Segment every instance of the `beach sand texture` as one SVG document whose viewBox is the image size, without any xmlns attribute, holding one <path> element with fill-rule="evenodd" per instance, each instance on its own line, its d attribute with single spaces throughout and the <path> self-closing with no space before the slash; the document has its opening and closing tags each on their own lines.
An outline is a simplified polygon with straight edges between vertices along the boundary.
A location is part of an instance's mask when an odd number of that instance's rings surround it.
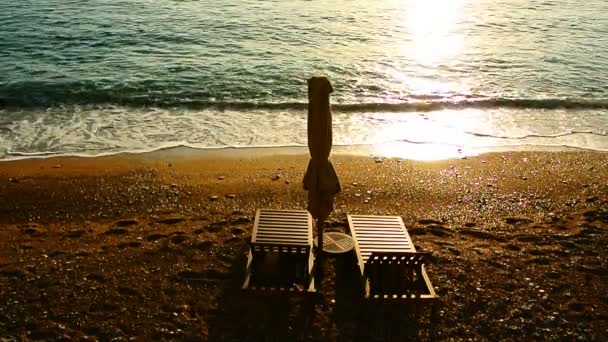
<svg viewBox="0 0 608 342">
<path fill-rule="evenodd" d="M 326 277 L 318 287 L 320 295 L 306 299 L 286 299 L 245 295 L 240 290 L 253 217 L 257 208 L 306 209 L 306 195 L 301 182 L 309 156 L 304 153 L 261 154 L 254 150 L 178 153 L 164 151 L 138 155 L 125 154 L 106 157 L 32 159 L 0 163 L 0 337 L 6 340 L 209 340 L 213 341 L 268 340 L 356 340 L 375 341 L 436 338 L 442 340 L 580 340 L 600 341 L 608 339 L 608 181 L 608 154 L 583 152 L 517 152 L 488 154 L 466 159 L 429 162 L 336 155 L 331 158 L 343 186 L 326 229 L 347 232 L 346 213 L 402 216 L 417 249 L 433 253 L 426 269 L 440 297 L 436 321 L 430 327 L 428 310 L 421 311 L 419 320 L 411 319 L 412 308 L 396 306 L 387 308 L 369 307 L 362 303 L 354 256 L 327 259 Z"/>
</svg>

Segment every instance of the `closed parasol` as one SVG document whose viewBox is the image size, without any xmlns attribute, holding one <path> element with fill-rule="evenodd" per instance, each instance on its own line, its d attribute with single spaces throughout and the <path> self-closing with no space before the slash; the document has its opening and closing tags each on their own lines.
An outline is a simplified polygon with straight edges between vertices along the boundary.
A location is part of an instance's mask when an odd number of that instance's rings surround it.
<svg viewBox="0 0 608 342">
<path fill-rule="evenodd" d="M 319 252 L 323 251 L 323 223 L 333 210 L 334 197 L 341 189 L 338 177 L 329 159 L 332 146 L 332 121 L 329 97 L 333 89 L 327 77 L 313 77 L 308 80 L 308 145 L 311 157 L 303 181 L 304 189 L 308 191 L 308 211 L 317 221 L 318 234 L 317 239 Z"/>
</svg>

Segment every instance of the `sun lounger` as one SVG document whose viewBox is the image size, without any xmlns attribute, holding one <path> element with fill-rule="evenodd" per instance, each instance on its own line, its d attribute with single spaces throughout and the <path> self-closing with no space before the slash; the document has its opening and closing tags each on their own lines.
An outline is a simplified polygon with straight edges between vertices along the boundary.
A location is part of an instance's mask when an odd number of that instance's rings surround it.
<svg viewBox="0 0 608 342">
<path fill-rule="evenodd" d="M 312 251 L 313 242 L 312 231 L 312 219 L 308 211 L 259 209 L 256 213 L 247 264 L 246 275 L 242 288 L 251 291 L 274 292 L 292 292 L 303 293 L 315 291 L 313 273 L 314 257 Z"/>
<path fill-rule="evenodd" d="M 348 215 L 348 222 L 355 244 L 355 249 L 365 289 L 365 298 L 373 300 L 405 300 L 428 301 L 435 300 L 437 296 L 427 275 L 423 264 L 427 253 L 417 253 L 414 246 L 401 218 L 397 216 L 380 216 Z"/>
</svg>

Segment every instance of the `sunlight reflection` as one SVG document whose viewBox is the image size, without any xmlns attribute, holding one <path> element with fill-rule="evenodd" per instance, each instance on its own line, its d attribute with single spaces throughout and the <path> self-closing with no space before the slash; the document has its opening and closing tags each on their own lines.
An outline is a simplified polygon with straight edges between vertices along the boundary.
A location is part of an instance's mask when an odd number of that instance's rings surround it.
<svg viewBox="0 0 608 342">
<path fill-rule="evenodd" d="M 479 149 L 484 146 L 484 138 L 477 137 L 470 132 L 485 131 L 483 127 L 486 123 L 479 120 L 480 111 L 473 109 L 466 110 L 446 110 L 423 114 L 419 113 L 394 113 L 381 115 L 373 114 L 367 116 L 368 126 L 371 130 L 367 133 L 373 143 L 373 152 L 380 156 L 411 159 L 418 160 L 436 160 L 458 158 L 479 154 Z"/>
<path fill-rule="evenodd" d="M 463 14 L 464 0 L 410 0 L 406 9 L 406 17 L 408 30 L 413 38 L 407 52 L 412 58 L 416 62 L 423 65 L 430 65 L 444 62 L 457 56 L 463 50 L 464 40 L 462 34 L 456 32 L 457 22 L 462 19 Z"/>
<path fill-rule="evenodd" d="M 375 144 L 372 149 L 372 154 L 376 156 L 388 158 L 395 158 L 424 161 L 434 161 L 452 159 L 456 159 L 478 155 L 479 154 L 479 150 L 467 147 L 460 147 L 448 145 L 434 144 L 411 144 L 400 142 L 393 142 L 395 143 Z"/>
</svg>

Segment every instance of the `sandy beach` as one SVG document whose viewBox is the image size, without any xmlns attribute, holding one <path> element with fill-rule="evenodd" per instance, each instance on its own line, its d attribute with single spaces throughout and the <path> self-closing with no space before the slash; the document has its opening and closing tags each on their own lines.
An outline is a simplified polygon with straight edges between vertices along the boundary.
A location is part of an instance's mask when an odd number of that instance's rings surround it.
<svg viewBox="0 0 608 342">
<path fill-rule="evenodd" d="M 222 341 L 268 340 L 375 341 L 415 339 L 424 340 L 550 340 L 603 341 L 608 339 L 608 154 L 587 152 L 504 152 L 463 159 L 425 162 L 337 154 L 331 157 L 343 186 L 327 229 L 347 232 L 346 213 L 401 215 L 418 249 L 433 253 L 426 268 L 439 296 L 438 316 L 431 326 L 425 309 L 416 320 L 408 307 L 371 307 L 362 302 L 353 256 L 327 259 L 326 277 L 318 287 L 320 296 L 290 299 L 250 296 L 240 290 L 254 213 L 257 208 L 306 209 L 306 194 L 300 185 L 309 155 L 301 151 L 247 149 L 197 152 L 180 150 L 90 158 L 67 157 L 0 162 L 0 340 L 5 341 L 147 341 L 151 340 Z"/>
</svg>

